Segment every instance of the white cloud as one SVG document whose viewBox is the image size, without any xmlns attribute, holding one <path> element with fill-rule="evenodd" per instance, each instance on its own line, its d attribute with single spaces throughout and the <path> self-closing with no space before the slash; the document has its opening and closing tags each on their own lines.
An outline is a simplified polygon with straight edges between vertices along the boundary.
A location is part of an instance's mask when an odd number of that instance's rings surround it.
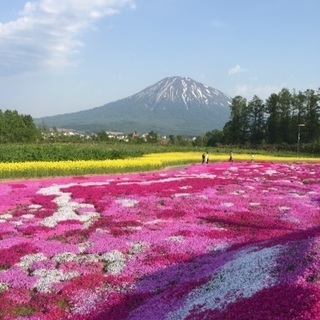
<svg viewBox="0 0 320 320">
<path fill-rule="evenodd" d="M 38 0 L 27 2 L 22 10 L 18 19 L 0 25 L 0 75 L 13 74 L 45 67 L 63 67 L 75 64 L 74 58 L 76 53 L 80 50 L 83 44 L 80 40 L 80 35 L 85 29 L 92 28 L 95 21 L 109 15 L 113 15 L 118 13 L 125 8 L 135 9 L 135 4 L 134 0 Z"/>
<path fill-rule="evenodd" d="M 229 68 L 228 75 L 230 76 L 235 74 L 240 73 L 245 71 L 246 70 L 238 65 L 236 65 L 236 66 L 230 69 Z"/>
<path fill-rule="evenodd" d="M 248 85 L 236 85 L 236 95 L 239 95 L 245 97 L 248 95 Z"/>
</svg>

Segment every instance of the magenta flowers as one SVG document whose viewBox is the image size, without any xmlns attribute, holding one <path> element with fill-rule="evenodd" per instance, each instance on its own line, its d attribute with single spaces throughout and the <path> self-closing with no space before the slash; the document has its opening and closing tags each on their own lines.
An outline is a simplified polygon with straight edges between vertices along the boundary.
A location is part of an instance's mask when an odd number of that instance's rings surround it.
<svg viewBox="0 0 320 320">
<path fill-rule="evenodd" d="M 132 319 L 274 319 L 320 319 L 320 165 L 316 163 L 227 163 L 193 165 L 186 169 L 147 173 L 57 178 L 0 183 L 0 319 L 107 319 L 111 320 Z"/>
</svg>

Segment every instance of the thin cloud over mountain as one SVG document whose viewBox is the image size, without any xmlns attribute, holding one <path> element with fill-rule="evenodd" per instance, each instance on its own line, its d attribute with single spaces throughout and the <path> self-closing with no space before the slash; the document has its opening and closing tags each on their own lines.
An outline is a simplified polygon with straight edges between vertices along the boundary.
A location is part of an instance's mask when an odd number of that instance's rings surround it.
<svg viewBox="0 0 320 320">
<path fill-rule="evenodd" d="M 249 96 L 253 97 L 255 95 L 263 99 L 265 99 L 269 97 L 272 93 L 277 93 L 281 91 L 281 89 L 286 87 L 286 83 L 281 83 L 283 84 L 275 85 L 266 85 L 262 86 L 256 85 L 250 85 L 246 84 L 242 85 L 236 85 L 236 95 L 245 96 L 243 97 Z"/>
<path fill-rule="evenodd" d="M 241 67 L 239 66 L 241 65 L 236 65 L 236 66 L 230 69 L 229 68 L 228 74 L 229 76 L 240 73 L 245 71 L 245 69 Z"/>
</svg>

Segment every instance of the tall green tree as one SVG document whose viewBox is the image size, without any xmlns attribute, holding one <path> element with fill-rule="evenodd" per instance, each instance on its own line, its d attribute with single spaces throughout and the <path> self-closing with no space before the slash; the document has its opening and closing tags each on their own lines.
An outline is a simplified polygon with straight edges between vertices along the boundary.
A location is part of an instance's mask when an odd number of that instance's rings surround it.
<svg viewBox="0 0 320 320">
<path fill-rule="evenodd" d="M 22 142 L 35 142 L 39 136 L 39 131 L 33 121 L 33 118 L 30 116 L 32 115 L 23 115 L 21 116 L 23 125 L 21 128 L 20 137 Z"/>
<path fill-rule="evenodd" d="M 300 91 L 299 90 L 298 94 L 294 93 L 293 96 L 292 100 L 293 110 L 292 118 L 291 120 L 293 125 L 297 128 L 298 124 L 305 124 L 306 122 L 306 94 Z"/>
<path fill-rule="evenodd" d="M 289 90 L 285 88 L 284 88 L 279 92 L 278 96 L 279 100 L 278 99 L 279 105 L 278 104 L 280 117 L 279 122 L 279 133 L 278 131 L 279 137 L 279 142 L 292 143 L 295 141 L 293 133 L 295 131 L 292 125 L 291 118 L 292 120 L 292 100 L 293 102 L 292 96 Z"/>
<path fill-rule="evenodd" d="M 266 101 L 266 110 L 268 114 L 268 117 L 266 123 L 266 135 L 268 143 L 274 144 L 279 142 L 280 122 L 279 100 L 279 98 L 277 94 L 273 93 Z"/>
<path fill-rule="evenodd" d="M 106 131 L 101 131 L 97 132 L 97 140 L 100 141 L 108 141 L 109 139 L 107 134 Z"/>
<path fill-rule="evenodd" d="M 210 147 L 209 146 L 215 147 L 218 144 L 223 142 L 224 136 L 223 131 L 216 129 L 206 133 L 204 139 L 206 146 Z"/>
<path fill-rule="evenodd" d="M 257 96 L 255 95 L 252 100 L 248 102 L 249 115 L 250 137 L 250 143 L 253 144 L 258 145 L 256 144 L 261 144 L 265 137 L 265 130 L 266 118 L 265 105 L 263 101 Z"/>
<path fill-rule="evenodd" d="M 230 119 L 225 125 L 223 130 L 227 143 L 236 144 L 244 144 L 248 142 L 250 126 L 249 123 L 249 109 L 247 105 L 247 100 L 240 96 L 236 96 L 232 101 L 230 108 Z"/>
<path fill-rule="evenodd" d="M 154 143 L 158 142 L 158 136 L 156 132 L 152 131 L 151 131 L 146 135 L 146 139 L 148 143 Z"/>
<path fill-rule="evenodd" d="M 306 141 L 313 143 L 315 142 L 319 142 L 320 138 L 320 95 L 316 94 L 314 90 L 307 90 L 305 91 L 306 113 L 305 120 L 306 120 L 305 124 L 306 136 Z"/>
</svg>

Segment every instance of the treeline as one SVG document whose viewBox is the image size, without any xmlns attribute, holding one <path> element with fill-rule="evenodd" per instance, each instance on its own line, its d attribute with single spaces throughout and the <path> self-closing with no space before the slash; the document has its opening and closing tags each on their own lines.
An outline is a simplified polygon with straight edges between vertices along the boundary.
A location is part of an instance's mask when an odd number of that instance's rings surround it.
<svg viewBox="0 0 320 320">
<path fill-rule="evenodd" d="M 283 89 L 277 94 L 273 93 L 264 101 L 255 95 L 250 101 L 238 95 L 234 98 L 230 106 L 230 119 L 221 130 L 213 130 L 197 137 L 186 137 L 170 135 L 165 139 L 159 138 L 156 132 L 152 131 L 142 136 L 134 135 L 129 135 L 121 140 L 115 137 L 111 139 L 105 132 L 101 132 L 82 135 L 66 135 L 55 128 L 49 129 L 44 126 L 36 127 L 30 115 L 21 115 L 16 111 L 0 111 L 0 144 L 17 143 L 44 143 L 53 142 L 68 143 L 72 142 L 79 143 L 94 143 L 98 142 L 111 145 L 118 144 L 143 144 L 163 146 L 184 147 L 226 147 L 250 149 L 258 149 L 270 151 L 296 151 L 298 146 L 302 152 L 320 154 L 320 92 L 309 89 L 303 92 L 291 92 L 287 89 Z M 119 155 L 102 154 L 100 158 L 109 157 L 119 158 Z M 38 158 L 39 149 L 33 157 Z M 40 158 L 44 158 L 42 153 Z"/>
<path fill-rule="evenodd" d="M 22 115 L 15 111 L 8 110 L 4 111 L 0 110 L 0 143 L 16 143 L 14 142 L 23 143 L 28 143 L 35 142 L 39 135 L 39 131 L 33 122 L 33 118 L 29 115 Z"/>
<path fill-rule="evenodd" d="M 240 96 L 236 96 L 232 101 L 230 108 L 230 119 L 225 125 L 222 131 L 216 130 L 206 133 L 204 140 L 205 144 L 209 146 L 214 146 L 218 144 L 248 147 L 258 147 L 263 149 L 266 145 L 289 150 L 296 148 L 299 143 L 303 143 L 304 149 L 309 148 L 308 152 L 313 151 L 320 152 L 320 93 L 313 90 L 307 90 L 304 92 L 292 93 L 287 89 L 283 89 L 277 94 L 271 94 L 265 102 L 256 95 L 249 101 Z"/>
</svg>

